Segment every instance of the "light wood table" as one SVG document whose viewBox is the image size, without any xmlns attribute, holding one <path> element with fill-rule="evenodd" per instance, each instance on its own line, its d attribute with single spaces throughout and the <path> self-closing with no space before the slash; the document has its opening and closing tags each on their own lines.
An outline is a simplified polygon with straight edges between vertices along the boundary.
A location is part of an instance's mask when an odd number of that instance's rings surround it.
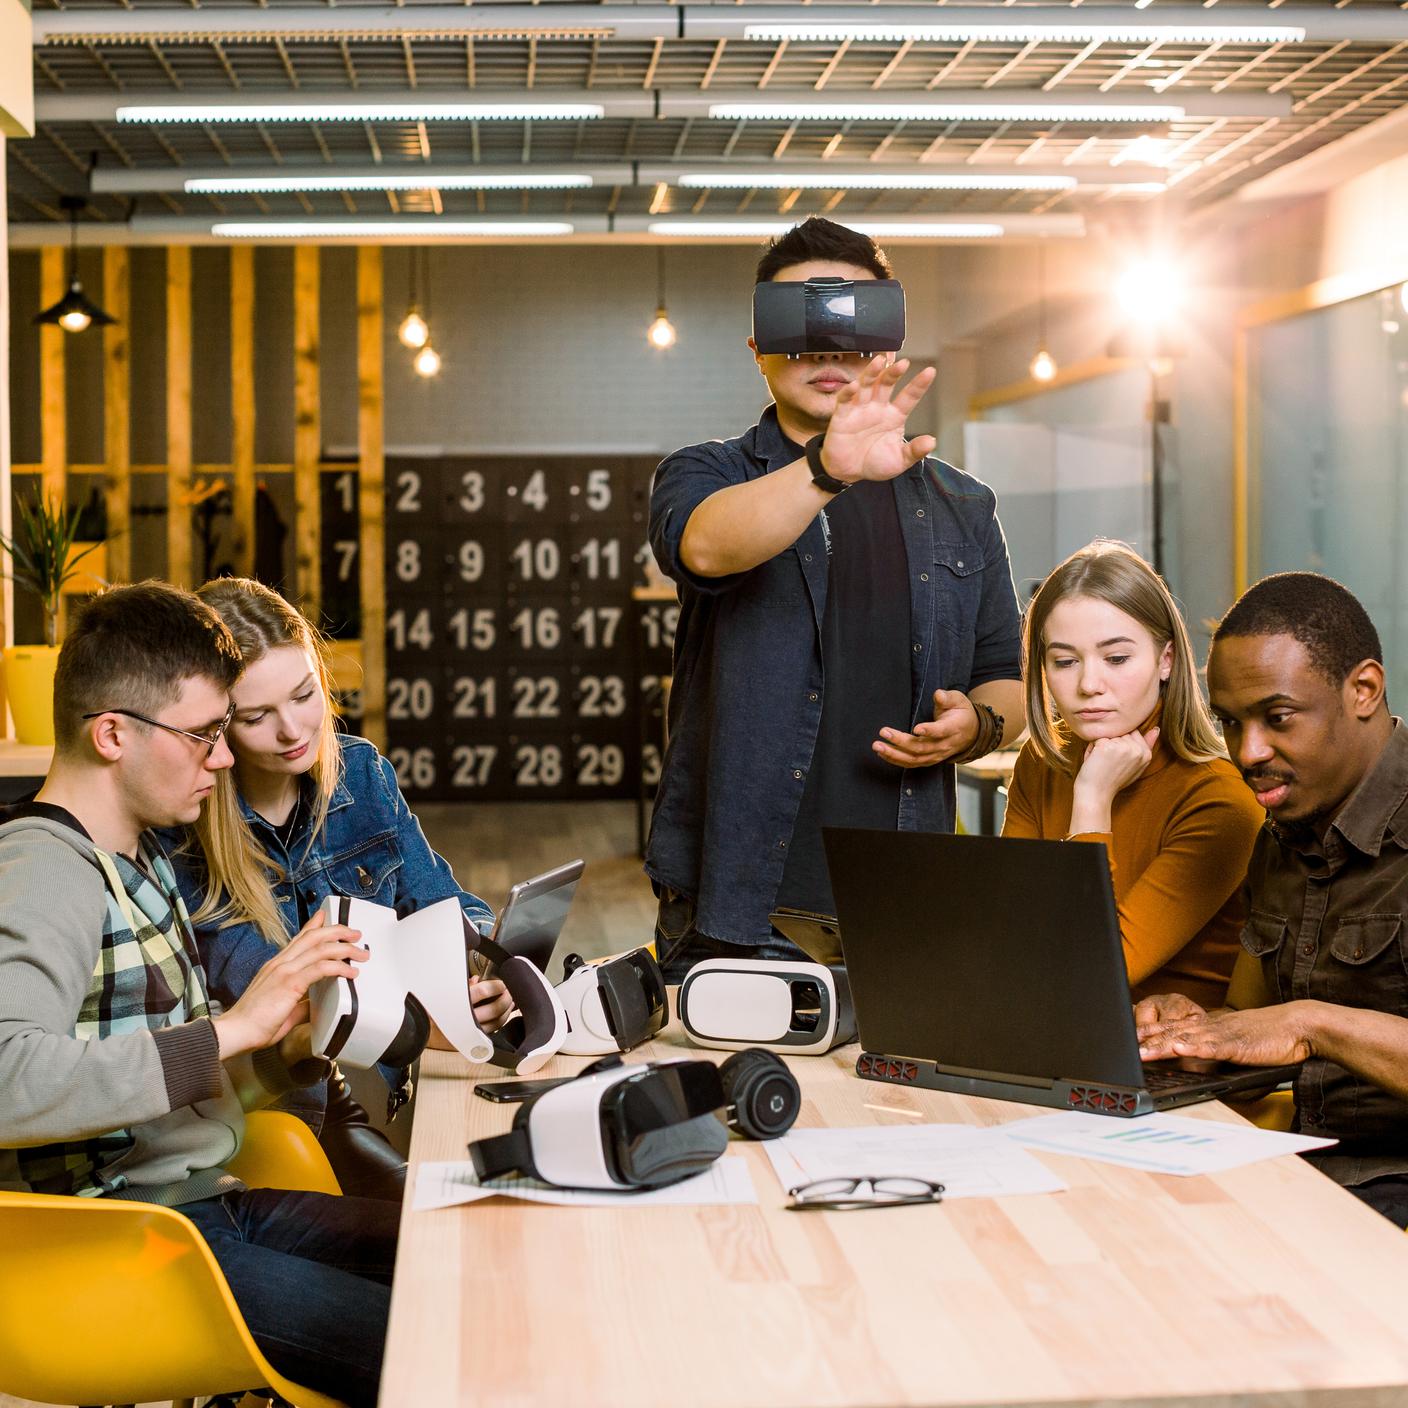
<svg viewBox="0 0 1408 1408">
<path fill-rule="evenodd" d="M 1164 1177 L 1065 1157 L 1039 1155 L 1071 1185 L 1065 1193 L 844 1213 L 790 1212 L 760 1145 L 736 1145 L 750 1162 L 760 1206 L 576 1210 L 496 1201 L 424 1213 L 403 1214 L 381 1408 L 475 1405 L 815 1408 L 819 1405 L 1124 1404 L 1378 1408 L 1408 1404 L 1408 1237 L 1293 1156 L 1205 1178 Z M 790 1061 L 805 1094 L 801 1126 L 909 1125 L 917 1119 L 989 1125 L 1034 1113 L 1028 1107 L 890 1086 L 853 1077 L 856 1048 Z M 420 1160 L 464 1159 L 466 1140 L 507 1130 L 514 1110 L 472 1096 L 473 1081 L 496 1076 L 451 1054 L 426 1053 L 412 1142 L 411 1177 Z M 677 1021 L 631 1060 L 686 1050 Z M 1203 1105 L 1182 1113 L 1236 1121 L 1222 1105 Z M 545 1074 L 572 1072 L 586 1062 L 559 1058 Z"/>
</svg>

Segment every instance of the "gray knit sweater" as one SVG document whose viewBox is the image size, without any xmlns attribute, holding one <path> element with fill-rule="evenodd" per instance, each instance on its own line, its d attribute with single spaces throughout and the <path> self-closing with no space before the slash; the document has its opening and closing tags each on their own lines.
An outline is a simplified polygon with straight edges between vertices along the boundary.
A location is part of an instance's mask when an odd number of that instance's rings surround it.
<svg viewBox="0 0 1408 1408">
<path fill-rule="evenodd" d="M 122 1197 L 176 1206 L 242 1187 L 223 1167 L 240 1146 L 244 1108 L 265 1102 L 327 1069 L 321 1061 L 289 1073 L 274 1048 L 222 1065 L 201 969 L 173 876 L 153 836 L 142 836 L 144 867 L 101 853 L 71 818 L 50 808 L 52 815 L 20 815 L 0 825 L 0 1189 Z"/>
</svg>

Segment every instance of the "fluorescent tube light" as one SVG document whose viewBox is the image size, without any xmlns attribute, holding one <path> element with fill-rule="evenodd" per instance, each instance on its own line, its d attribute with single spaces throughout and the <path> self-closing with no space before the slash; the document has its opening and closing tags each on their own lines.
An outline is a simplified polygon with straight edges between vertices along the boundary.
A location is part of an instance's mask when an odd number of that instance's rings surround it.
<svg viewBox="0 0 1408 1408">
<path fill-rule="evenodd" d="M 372 238 L 474 236 L 560 236 L 574 234 L 574 225 L 567 222 L 531 221 L 462 220 L 435 218 L 430 219 L 342 220 L 286 220 L 217 221 L 210 226 L 212 235 L 227 238 Z"/>
<path fill-rule="evenodd" d="M 1159 123 L 1181 119 L 1186 114 L 1183 106 L 1175 104 L 1132 105 L 1023 100 L 965 105 L 946 104 L 941 101 L 922 103 L 847 104 L 843 102 L 810 102 L 794 100 L 771 101 L 728 101 L 709 105 L 708 116 L 724 120 L 985 122 L 1032 121 L 1104 123 L 1115 122 Z"/>
<path fill-rule="evenodd" d="M 293 175 L 234 176 L 186 179 L 182 188 L 190 194 L 214 194 L 359 191 L 583 189 L 593 186 L 592 176 L 585 174 L 548 173 L 515 175 L 439 175 L 428 166 L 424 172 L 417 174 L 389 173 L 382 175 L 344 175 L 316 173 Z"/>
<path fill-rule="evenodd" d="M 824 170 L 804 173 L 770 172 L 688 172 L 680 175 L 676 184 L 682 188 L 707 189 L 793 188 L 834 190 L 845 189 L 906 190 L 1068 190 L 1077 186 L 1077 177 L 1053 175 L 934 173 L 925 174 L 830 171 Z"/>
<path fill-rule="evenodd" d="M 1307 31 L 1301 26 L 1265 24 L 1155 24 L 1151 23 L 1105 24 L 1080 23 L 1078 16 L 1049 24 L 1013 22 L 973 23 L 931 22 L 872 24 L 818 20 L 748 24 L 744 29 L 744 39 L 767 41 L 882 43 L 923 42 L 953 42 L 1018 43 L 1037 42 L 1084 43 L 1095 41 L 1144 45 L 1160 41 L 1196 43 L 1263 44 L 1304 42 Z"/>
<path fill-rule="evenodd" d="M 463 102 L 374 101 L 364 100 L 309 103 L 270 102 L 140 105 L 118 105 L 115 119 L 120 123 L 130 123 L 335 122 L 409 121 L 580 120 L 600 119 L 605 113 L 601 103 L 555 103 L 547 101 Z"/>
</svg>

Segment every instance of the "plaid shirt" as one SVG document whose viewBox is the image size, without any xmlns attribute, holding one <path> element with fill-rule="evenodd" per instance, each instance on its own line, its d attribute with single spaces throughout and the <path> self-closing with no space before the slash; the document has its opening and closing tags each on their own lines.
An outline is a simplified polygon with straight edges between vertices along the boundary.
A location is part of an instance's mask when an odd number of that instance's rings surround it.
<svg viewBox="0 0 1408 1408">
<path fill-rule="evenodd" d="M 74 1027 L 74 1035 L 86 1040 L 181 1024 L 210 1014 L 211 1010 L 194 947 L 190 922 L 169 862 L 159 848 L 144 837 L 138 846 L 146 871 L 119 854 L 94 853 L 106 879 L 106 911 L 101 945 L 88 990 Z M 36 1193 L 99 1196 L 127 1187 L 127 1177 L 114 1168 L 136 1144 L 129 1129 L 119 1129 L 84 1140 L 65 1141 L 17 1150 L 21 1175 Z"/>
</svg>

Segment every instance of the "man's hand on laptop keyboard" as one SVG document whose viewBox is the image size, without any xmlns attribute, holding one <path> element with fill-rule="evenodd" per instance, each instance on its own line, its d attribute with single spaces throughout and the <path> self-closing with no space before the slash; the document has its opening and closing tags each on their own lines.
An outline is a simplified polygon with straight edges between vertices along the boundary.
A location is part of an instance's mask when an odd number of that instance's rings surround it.
<svg viewBox="0 0 1408 1408">
<path fill-rule="evenodd" d="M 1157 1031 L 1140 1031 L 1140 1058 L 1149 1061 L 1180 1057 L 1225 1061 L 1243 1065 L 1275 1065 L 1299 1063 L 1309 1058 L 1313 1049 L 1303 1017 L 1306 1004 L 1292 1002 L 1263 1008 L 1204 1014 L 1163 1023 Z"/>
<path fill-rule="evenodd" d="M 1182 994 L 1171 993 L 1147 997 L 1135 1005 L 1133 1014 L 1138 1038 L 1142 1042 L 1147 1034 L 1152 1034 L 1173 1023 L 1184 1023 L 1205 1018 L 1208 1014 L 1203 1008 Z"/>
</svg>

